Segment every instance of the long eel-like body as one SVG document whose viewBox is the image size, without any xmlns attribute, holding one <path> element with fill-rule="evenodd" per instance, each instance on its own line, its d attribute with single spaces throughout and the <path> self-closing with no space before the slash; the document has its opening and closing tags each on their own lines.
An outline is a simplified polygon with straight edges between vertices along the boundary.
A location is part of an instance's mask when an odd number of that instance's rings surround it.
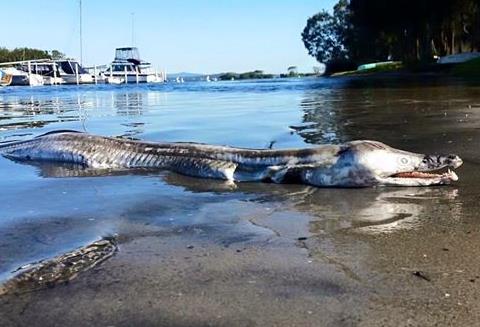
<svg viewBox="0 0 480 327">
<path fill-rule="evenodd" d="M 45 134 L 30 140 L 0 145 L 0 154 L 18 160 L 28 160 L 66 162 L 77 164 L 90 168 L 100 169 L 153 168 L 166 169 L 191 176 L 240 181 L 249 181 L 280 178 L 284 176 L 287 168 L 334 163 L 335 155 L 341 148 L 337 145 L 325 145 L 321 147 L 285 150 L 266 150 L 248 149 L 193 143 L 175 142 L 177 143 L 147 142 L 99 136 L 71 131 L 59 131 Z"/>
<path fill-rule="evenodd" d="M 93 169 L 120 169 L 135 168 L 166 169 L 190 176 L 221 179 L 232 181 L 257 181 L 294 182 L 326 187 L 360 187 L 377 185 L 420 186 L 448 184 L 459 179 L 452 170 L 442 174 L 430 172 L 446 167 L 455 169 L 463 163 L 457 155 L 428 155 L 413 153 L 396 149 L 375 141 L 354 141 L 338 145 L 331 144 L 319 145 L 311 148 L 272 150 L 249 149 L 193 143 L 168 143 L 135 141 L 87 134 L 69 131 L 58 131 L 45 134 L 29 140 L 0 145 L 0 155 L 16 160 L 61 162 L 74 164 Z"/>
</svg>

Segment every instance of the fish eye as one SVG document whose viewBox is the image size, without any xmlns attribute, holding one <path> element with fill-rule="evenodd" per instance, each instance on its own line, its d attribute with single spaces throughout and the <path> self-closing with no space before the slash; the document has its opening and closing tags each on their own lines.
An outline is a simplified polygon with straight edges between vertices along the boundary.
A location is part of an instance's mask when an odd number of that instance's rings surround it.
<svg viewBox="0 0 480 327">
<path fill-rule="evenodd" d="M 404 165 L 408 164 L 408 162 L 409 162 L 407 158 L 404 157 L 400 159 L 401 164 L 405 164 Z"/>
</svg>

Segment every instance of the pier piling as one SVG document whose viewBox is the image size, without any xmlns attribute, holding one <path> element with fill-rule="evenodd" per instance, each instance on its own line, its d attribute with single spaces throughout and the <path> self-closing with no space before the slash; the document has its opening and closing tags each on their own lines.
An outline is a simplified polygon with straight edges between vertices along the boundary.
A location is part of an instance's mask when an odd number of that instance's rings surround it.
<svg viewBox="0 0 480 327">
<path fill-rule="evenodd" d="M 27 64 L 28 66 L 28 73 L 29 85 L 32 86 L 31 75 L 32 74 L 31 63 L 29 60 Z"/>
<path fill-rule="evenodd" d="M 76 80 L 76 84 L 79 85 L 79 75 L 78 68 L 78 64 L 75 64 L 75 70 Z"/>
</svg>

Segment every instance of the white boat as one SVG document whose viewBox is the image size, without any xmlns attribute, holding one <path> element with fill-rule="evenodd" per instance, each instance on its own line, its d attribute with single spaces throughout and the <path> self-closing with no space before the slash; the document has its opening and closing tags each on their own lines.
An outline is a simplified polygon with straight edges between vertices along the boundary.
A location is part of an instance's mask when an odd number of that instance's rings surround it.
<svg viewBox="0 0 480 327">
<path fill-rule="evenodd" d="M 64 80 L 60 77 L 54 77 L 46 76 L 42 76 L 44 81 L 44 85 L 55 85 L 64 84 Z"/>
<path fill-rule="evenodd" d="M 38 86 L 44 85 L 44 81 L 41 75 L 36 74 L 32 73 L 28 73 L 13 67 L 2 68 L 2 82 L 1 82 L 3 86 L 19 86 L 23 85 Z"/>
<path fill-rule="evenodd" d="M 41 76 L 43 80 L 43 84 L 46 85 L 62 84 L 64 82 L 62 78 L 60 78 L 60 72 L 56 64 L 53 62 L 45 60 L 41 60 L 37 61 L 32 61 L 29 63 L 23 63 L 17 67 L 25 73 L 31 72 L 32 73 Z"/>
<path fill-rule="evenodd" d="M 163 82 L 164 80 L 163 76 L 156 74 L 156 72 L 152 71 L 151 64 L 140 59 L 139 52 L 136 47 L 124 47 L 122 48 L 117 48 L 115 54 L 115 59 L 102 73 L 107 83 L 116 83 L 119 79 L 123 79 L 123 83 L 146 83 Z"/>
<path fill-rule="evenodd" d="M 108 75 L 106 78 L 105 76 L 105 83 L 112 84 L 121 84 L 125 83 L 123 77 L 113 76 L 109 77 Z"/>
<path fill-rule="evenodd" d="M 85 69 L 77 62 L 72 60 L 59 60 L 54 62 L 59 66 L 59 72 L 64 84 L 90 84 L 94 83 L 94 77 Z"/>
<path fill-rule="evenodd" d="M 1 77 L 0 85 L 30 85 L 34 86 L 39 85 L 76 84 L 95 83 L 94 77 L 77 62 L 73 60 L 61 60 L 37 59 L 35 60 L 30 60 L 10 62 L 1 63 L 0 68 L 4 73 Z"/>
</svg>

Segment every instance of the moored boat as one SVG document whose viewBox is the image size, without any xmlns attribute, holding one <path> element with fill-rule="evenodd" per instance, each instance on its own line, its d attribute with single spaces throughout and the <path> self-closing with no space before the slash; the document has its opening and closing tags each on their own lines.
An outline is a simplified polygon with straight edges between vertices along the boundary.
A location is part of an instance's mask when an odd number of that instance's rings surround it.
<svg viewBox="0 0 480 327">
<path fill-rule="evenodd" d="M 56 62 L 60 69 L 60 76 L 63 80 L 65 84 L 90 84 L 94 83 L 94 77 L 76 61 L 70 60 L 59 60 L 54 62 Z"/>
<path fill-rule="evenodd" d="M 16 68 L 12 67 L 7 67 L 2 69 L 2 78 L 0 83 L 4 86 L 23 86 L 27 85 L 34 86 L 39 86 L 44 85 L 44 81 L 41 75 L 30 73 L 30 74 Z"/>
<path fill-rule="evenodd" d="M 118 84 L 120 80 L 122 83 L 143 83 L 164 82 L 163 74 L 158 74 L 151 69 L 151 64 L 140 59 L 138 48 L 134 47 L 124 47 L 122 48 L 117 48 L 115 54 L 115 59 L 102 73 L 107 83 Z"/>
<path fill-rule="evenodd" d="M 37 61 L 24 62 L 16 67 L 24 73 L 29 73 L 35 74 L 42 77 L 44 85 L 49 85 L 62 84 L 63 80 L 60 76 L 60 71 L 55 63 L 47 60 L 41 60 Z"/>
</svg>

